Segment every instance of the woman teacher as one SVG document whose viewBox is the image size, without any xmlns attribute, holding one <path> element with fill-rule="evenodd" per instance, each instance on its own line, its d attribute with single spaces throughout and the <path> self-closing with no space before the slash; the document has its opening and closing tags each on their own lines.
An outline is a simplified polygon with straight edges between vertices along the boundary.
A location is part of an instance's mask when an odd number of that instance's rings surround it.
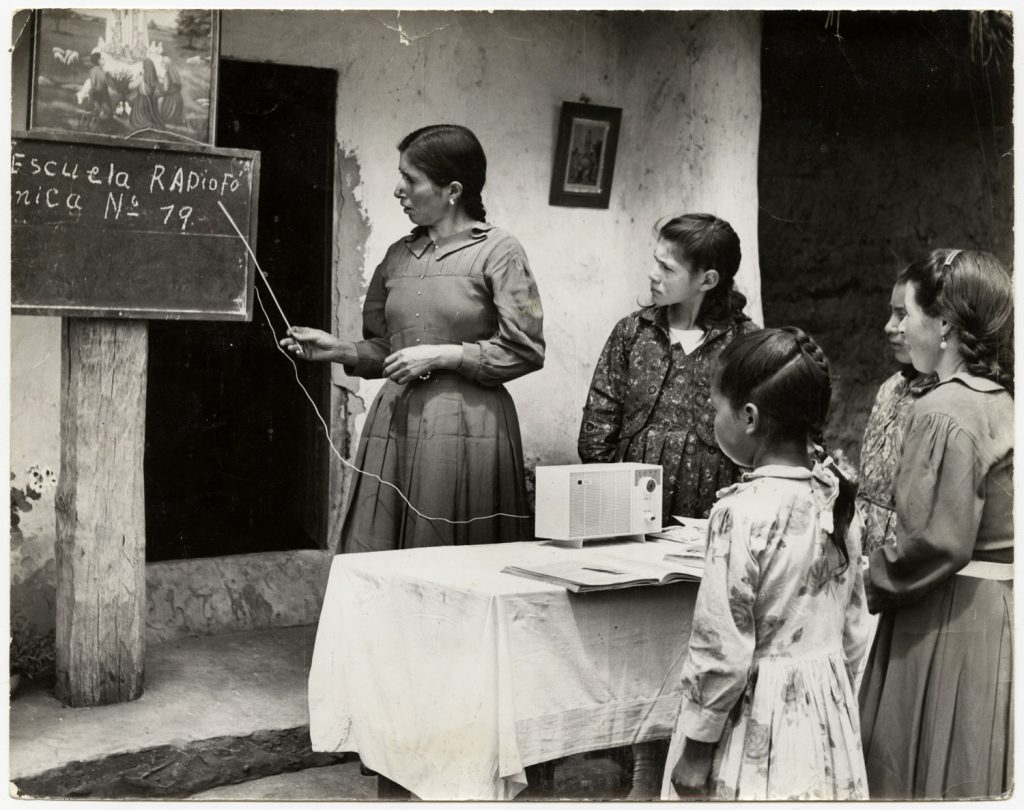
<svg viewBox="0 0 1024 810">
<path fill-rule="evenodd" d="M 455 125 L 431 125 L 414 131 L 399 142 L 399 179 L 394 194 L 415 226 L 411 233 L 391 245 L 371 278 L 363 309 L 363 341 L 346 341 L 318 329 L 294 327 L 280 345 L 295 355 L 310 360 L 342 363 L 350 375 L 387 380 L 369 409 L 354 464 L 368 475 L 354 473 L 341 537 L 341 551 L 350 552 L 533 539 L 525 485 L 522 445 L 516 408 L 503 383 L 543 367 L 542 303 L 523 248 L 511 234 L 487 222 L 481 195 L 486 175 L 486 155 L 470 129 Z"/>
</svg>

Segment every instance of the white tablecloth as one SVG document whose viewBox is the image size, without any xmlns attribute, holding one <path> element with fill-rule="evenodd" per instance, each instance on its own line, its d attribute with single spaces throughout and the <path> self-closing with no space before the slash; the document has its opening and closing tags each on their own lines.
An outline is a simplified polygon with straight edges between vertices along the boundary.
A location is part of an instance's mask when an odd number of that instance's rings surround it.
<svg viewBox="0 0 1024 810">
<path fill-rule="evenodd" d="M 357 751 L 365 764 L 424 799 L 510 799 L 525 785 L 525 766 L 567 755 L 670 736 L 679 704 L 679 671 L 689 635 L 697 584 L 687 583 L 581 594 L 500 571 L 505 565 L 560 561 L 578 550 L 534 542 L 420 549 L 343 555 L 334 558 L 319 624 L 309 681 L 310 732 L 314 751 Z M 664 542 L 601 544 L 602 551 L 661 559 L 675 544 Z"/>
</svg>

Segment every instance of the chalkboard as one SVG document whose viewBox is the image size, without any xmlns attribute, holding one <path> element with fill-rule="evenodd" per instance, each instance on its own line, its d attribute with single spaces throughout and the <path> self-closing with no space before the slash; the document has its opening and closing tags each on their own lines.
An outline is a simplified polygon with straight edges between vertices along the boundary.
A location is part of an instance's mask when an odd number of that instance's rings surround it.
<svg viewBox="0 0 1024 810">
<path fill-rule="evenodd" d="M 76 134 L 73 138 L 45 133 L 14 133 L 11 141 L 11 297 L 13 314 L 85 317 L 251 321 L 255 269 L 245 245 L 218 204 L 222 204 L 255 250 L 260 153 L 201 145 L 142 143 Z"/>
</svg>

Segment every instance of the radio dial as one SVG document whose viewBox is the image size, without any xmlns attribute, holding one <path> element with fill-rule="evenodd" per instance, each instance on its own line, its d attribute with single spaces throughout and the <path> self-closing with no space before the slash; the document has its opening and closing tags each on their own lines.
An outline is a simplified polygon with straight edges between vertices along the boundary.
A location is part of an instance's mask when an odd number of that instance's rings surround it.
<svg viewBox="0 0 1024 810">
<path fill-rule="evenodd" d="M 656 480 L 651 477 L 647 476 L 640 479 L 641 488 L 648 494 L 653 494 L 657 489 L 658 485 Z"/>
</svg>

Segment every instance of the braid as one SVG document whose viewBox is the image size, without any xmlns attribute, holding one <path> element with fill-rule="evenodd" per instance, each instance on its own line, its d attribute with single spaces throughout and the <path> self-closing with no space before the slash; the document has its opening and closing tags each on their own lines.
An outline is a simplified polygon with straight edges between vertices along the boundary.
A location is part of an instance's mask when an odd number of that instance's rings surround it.
<svg viewBox="0 0 1024 810">
<path fill-rule="evenodd" d="M 833 543 L 842 558 L 843 562 L 839 570 L 843 571 L 849 566 L 850 554 L 846 541 L 849 527 L 855 515 L 858 485 L 844 474 L 835 461 L 831 459 L 823 438 L 816 442 L 822 449 L 823 459 L 828 457 L 831 461 L 827 468 L 836 476 L 838 483 L 838 495 L 833 507 Z"/>
<path fill-rule="evenodd" d="M 810 436 L 814 442 L 825 448 L 824 425 L 827 418 L 832 391 L 830 369 L 826 356 L 818 344 L 808 335 L 796 327 L 782 327 L 793 335 L 794 340 L 806 362 L 814 367 L 821 376 L 822 394 L 826 405 L 820 412 L 820 419 L 811 423 Z M 833 510 L 833 526 L 832 541 L 843 561 L 840 570 L 845 570 L 849 566 L 850 556 L 846 541 L 848 529 L 854 516 L 857 486 L 843 475 L 833 462 L 828 468 L 837 478 L 839 491 Z"/>
<path fill-rule="evenodd" d="M 1014 391 L 1014 380 L 1012 366 L 1008 371 L 1004 366 L 999 356 L 998 345 L 994 348 L 986 345 L 986 342 L 964 327 L 957 331 L 961 342 L 961 354 L 966 362 L 967 370 L 973 375 L 989 379 L 1003 386 L 1013 395 Z"/>
<path fill-rule="evenodd" d="M 480 193 L 468 193 L 464 191 L 461 200 L 463 208 L 470 217 L 482 222 L 486 222 L 487 213 Z"/>
<path fill-rule="evenodd" d="M 811 437 L 815 442 L 822 444 L 824 425 L 827 418 L 832 392 L 830 369 L 826 356 L 818 344 L 807 334 L 797 327 L 788 326 L 781 328 L 792 336 L 800 357 L 812 374 L 818 377 L 820 390 L 818 402 L 819 406 L 814 413 L 806 414 Z"/>
<path fill-rule="evenodd" d="M 961 356 L 969 373 L 989 379 L 1003 386 L 1012 396 L 1014 391 L 1013 308 L 1013 290 L 1009 273 L 996 257 L 986 252 L 964 250 L 935 250 L 911 264 L 900 273 L 899 280 L 913 285 L 915 300 L 927 315 L 948 320 L 959 339 Z"/>
<path fill-rule="evenodd" d="M 743 311 L 747 303 L 746 296 L 737 289 L 734 281 L 730 279 L 724 283 L 720 282 L 716 287 L 709 291 L 702 302 L 698 316 L 699 321 L 702 325 L 743 321 L 748 319 Z"/>
<path fill-rule="evenodd" d="M 821 373 L 827 377 L 830 373 L 829 365 L 826 357 L 823 351 L 817 343 L 808 335 L 797 327 L 782 327 L 792 334 L 797 345 L 804 354 L 815 363 Z"/>
<path fill-rule="evenodd" d="M 720 355 L 716 386 L 735 409 L 747 402 L 754 403 L 766 420 L 769 436 L 803 442 L 812 439 L 821 444 L 824 425 L 828 415 L 832 391 L 829 364 L 820 346 L 801 329 L 792 326 L 760 330 L 737 337 L 723 349 Z M 830 538 L 847 566 L 850 556 L 846 544 L 847 532 L 853 517 L 856 487 L 837 470 L 833 470 L 839 481 L 839 493 L 833 509 L 833 530 Z"/>
</svg>

